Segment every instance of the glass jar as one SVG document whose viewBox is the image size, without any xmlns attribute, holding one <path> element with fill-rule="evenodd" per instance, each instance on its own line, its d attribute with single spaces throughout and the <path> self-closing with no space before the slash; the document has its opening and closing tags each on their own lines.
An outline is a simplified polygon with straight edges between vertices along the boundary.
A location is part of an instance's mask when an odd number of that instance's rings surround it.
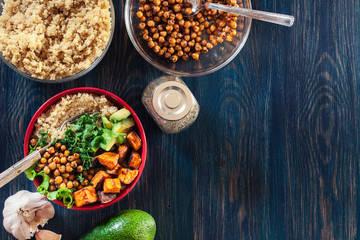
<svg viewBox="0 0 360 240">
<path fill-rule="evenodd" d="M 170 134 L 179 132 L 185 129 L 194 123 L 199 113 L 200 107 L 196 99 L 186 85 L 180 78 L 172 76 L 162 76 L 149 84 L 144 91 L 142 97 L 142 103 L 158 125 L 165 133 Z"/>
</svg>

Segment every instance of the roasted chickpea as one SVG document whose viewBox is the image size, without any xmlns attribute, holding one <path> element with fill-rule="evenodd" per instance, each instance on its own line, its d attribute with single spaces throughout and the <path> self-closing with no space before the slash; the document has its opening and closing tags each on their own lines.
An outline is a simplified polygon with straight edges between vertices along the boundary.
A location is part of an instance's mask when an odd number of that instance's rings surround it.
<svg viewBox="0 0 360 240">
<path fill-rule="evenodd" d="M 59 168 L 60 173 L 64 173 L 66 169 L 64 165 L 61 165 Z"/>
<path fill-rule="evenodd" d="M 51 154 L 54 154 L 55 152 L 55 148 L 51 146 L 51 147 L 46 150 Z"/>
<path fill-rule="evenodd" d="M 139 25 L 140 30 L 141 29 L 145 29 L 146 25 L 144 22 L 140 22 Z"/>
<path fill-rule="evenodd" d="M 57 176 L 55 179 L 56 184 L 58 184 L 58 185 L 62 183 L 63 182 L 63 178 L 61 176 Z"/>
<path fill-rule="evenodd" d="M 184 12 L 186 13 L 184 14 L 191 15 L 193 13 L 191 8 L 189 7 L 187 8 L 186 8 Z"/>
<path fill-rule="evenodd" d="M 50 157 L 50 153 L 49 152 L 45 152 L 43 155 L 44 158 L 48 159 Z"/>
<path fill-rule="evenodd" d="M 56 142 L 55 144 L 55 148 L 58 149 L 61 147 L 61 143 L 60 142 Z"/>
<path fill-rule="evenodd" d="M 75 175 L 70 175 L 68 179 L 72 181 L 75 180 Z"/>
<path fill-rule="evenodd" d="M 78 165 L 82 164 L 82 160 L 81 159 L 77 159 L 76 162 Z"/>
<path fill-rule="evenodd" d="M 60 161 L 61 164 L 66 164 L 67 162 L 67 158 L 65 156 L 61 158 Z"/>
<path fill-rule="evenodd" d="M 65 158 L 66 157 L 70 156 L 70 151 L 69 150 L 65 150 L 64 153 Z"/>
<path fill-rule="evenodd" d="M 64 173 L 61 175 L 64 179 L 68 179 L 70 176 L 70 174 L 68 173 Z"/>
<path fill-rule="evenodd" d="M 43 158 L 40 159 L 40 162 L 44 164 L 47 163 L 47 159 L 43 157 Z"/>
<path fill-rule="evenodd" d="M 73 163 L 72 161 L 70 165 L 73 169 L 77 168 L 77 164 L 74 160 Z"/>
<path fill-rule="evenodd" d="M 143 16 L 143 12 L 139 11 L 136 13 L 136 14 L 138 18 L 144 17 Z"/>
<path fill-rule="evenodd" d="M 178 60 L 178 56 L 176 55 L 172 55 L 170 58 L 170 59 L 172 62 L 176 62 Z"/>
<path fill-rule="evenodd" d="M 43 164 L 38 164 L 37 167 L 40 167 L 38 168 L 42 169 L 46 166 Z"/>
<path fill-rule="evenodd" d="M 61 183 L 59 187 L 60 189 L 65 188 L 66 188 L 66 183 Z"/>
<path fill-rule="evenodd" d="M 67 160 L 70 162 L 74 161 L 75 160 L 74 156 L 68 156 Z"/>
<path fill-rule="evenodd" d="M 62 150 L 60 151 L 65 151 L 67 148 L 65 145 L 61 145 L 60 149 Z"/>
<path fill-rule="evenodd" d="M 37 144 L 37 140 L 35 139 L 31 139 L 30 141 L 30 145 L 33 147 Z"/>
<path fill-rule="evenodd" d="M 53 185 L 54 183 L 55 185 L 55 179 L 54 178 L 50 178 L 49 180 L 49 184 Z"/>
<path fill-rule="evenodd" d="M 153 41 L 149 41 L 148 44 L 149 47 L 152 48 L 156 45 L 155 44 Z"/>
<path fill-rule="evenodd" d="M 72 187 L 73 189 L 73 182 L 71 181 L 70 180 L 67 184 L 67 188 L 71 189 Z"/>
<path fill-rule="evenodd" d="M 199 58 L 199 53 L 194 53 L 193 52 L 192 57 L 194 60 L 198 60 Z"/>
<path fill-rule="evenodd" d="M 86 178 L 90 181 L 91 181 L 91 180 L 93 177 L 94 176 L 89 174 Z"/>
<path fill-rule="evenodd" d="M 79 182 L 76 180 L 74 180 L 73 183 L 73 187 L 77 188 L 79 186 Z"/>
<path fill-rule="evenodd" d="M 73 168 L 70 166 L 66 166 L 66 172 L 70 173 L 71 172 L 73 171 Z"/>
<path fill-rule="evenodd" d="M 50 185 L 49 187 L 49 191 L 52 192 L 52 191 L 56 191 L 56 187 L 54 185 Z"/>
<path fill-rule="evenodd" d="M 51 170 L 55 170 L 56 168 L 56 163 L 54 162 L 50 162 L 52 163 L 48 163 L 50 164 L 48 165 L 50 169 Z"/>
<path fill-rule="evenodd" d="M 53 173 L 54 177 L 60 176 L 60 172 L 57 168 L 56 171 L 55 169 Z"/>
<path fill-rule="evenodd" d="M 82 171 L 83 173 L 83 167 L 81 165 L 77 167 L 77 172 L 81 173 Z M 85 170 L 84 173 L 82 174 L 85 174 Z"/>
<path fill-rule="evenodd" d="M 155 26 L 155 22 L 152 20 L 148 20 L 147 25 L 149 27 L 154 27 Z"/>
<path fill-rule="evenodd" d="M 94 175 L 95 173 L 95 169 L 93 168 L 89 169 L 88 172 L 89 174 Z"/>
<path fill-rule="evenodd" d="M 44 173 L 48 175 L 50 174 L 50 168 L 48 166 L 44 166 Z"/>
</svg>

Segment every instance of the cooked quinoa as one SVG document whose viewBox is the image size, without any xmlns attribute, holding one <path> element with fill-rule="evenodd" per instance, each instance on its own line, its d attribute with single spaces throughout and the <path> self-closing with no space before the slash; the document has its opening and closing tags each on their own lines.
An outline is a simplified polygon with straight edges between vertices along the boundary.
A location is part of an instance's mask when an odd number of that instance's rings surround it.
<svg viewBox="0 0 360 240">
<path fill-rule="evenodd" d="M 40 137 L 39 131 L 45 132 L 48 131 L 48 141 L 52 141 L 56 139 L 64 137 L 65 129 L 61 131 L 59 129 L 63 122 L 72 117 L 76 115 L 91 112 L 99 112 L 103 116 L 109 117 L 110 115 L 118 110 L 118 108 L 103 96 L 96 95 L 87 93 L 76 93 L 78 94 L 69 95 L 62 97 L 57 103 L 53 105 L 44 113 L 39 116 L 35 125 L 33 133 L 33 137 L 38 138 Z"/>
<path fill-rule="evenodd" d="M 108 0 L 4 0 L 3 12 L 0 18 L 0 50 L 6 59 L 17 67 L 22 71 L 30 74 L 34 77 L 42 79 L 58 79 L 72 75 L 89 67 L 96 58 L 100 56 L 110 38 L 111 20 Z"/>
</svg>

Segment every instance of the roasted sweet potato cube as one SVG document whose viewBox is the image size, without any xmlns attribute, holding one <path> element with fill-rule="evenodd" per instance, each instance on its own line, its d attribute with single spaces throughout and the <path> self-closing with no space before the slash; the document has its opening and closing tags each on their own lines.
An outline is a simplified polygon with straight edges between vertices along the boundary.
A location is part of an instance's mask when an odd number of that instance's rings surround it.
<svg viewBox="0 0 360 240">
<path fill-rule="evenodd" d="M 121 167 L 118 163 L 113 169 L 108 169 L 105 171 L 109 174 L 114 175 L 118 175 L 118 172 Z"/>
<path fill-rule="evenodd" d="M 109 178 L 104 180 L 104 184 L 103 187 L 104 193 L 120 193 L 121 185 L 120 180 L 118 178 L 112 179 L 114 178 Z"/>
<path fill-rule="evenodd" d="M 133 170 L 126 168 L 121 168 L 119 172 L 119 178 L 121 182 L 125 184 L 129 184 L 136 178 L 138 174 L 138 170 Z"/>
<path fill-rule="evenodd" d="M 139 153 L 135 151 L 132 151 L 131 155 L 130 156 L 128 164 L 130 168 L 137 169 L 138 169 L 141 163 L 141 159 Z"/>
<path fill-rule="evenodd" d="M 97 172 L 93 178 L 91 179 L 91 183 L 93 184 L 92 186 L 97 189 L 98 188 L 100 187 L 102 182 L 107 178 L 111 178 L 111 176 L 106 172 L 102 170 L 98 172 Z"/>
<path fill-rule="evenodd" d="M 89 187 L 85 187 L 73 193 L 74 196 L 75 204 L 78 208 L 79 207 L 92 203 L 99 201 L 98 200 L 98 199 L 95 188 L 92 186 L 87 186 Z"/>
<path fill-rule="evenodd" d="M 121 144 L 123 145 L 119 145 L 118 148 L 119 159 L 118 161 L 120 165 L 124 160 L 125 160 L 128 155 L 130 151 L 130 148 L 125 144 Z"/>
<path fill-rule="evenodd" d="M 132 148 L 136 151 L 140 149 L 142 145 L 141 139 L 140 138 L 135 131 L 133 131 L 127 134 L 127 139 Z"/>
<path fill-rule="evenodd" d="M 112 169 L 118 164 L 119 154 L 111 152 L 106 152 L 98 156 L 98 159 L 100 163 L 104 166 L 109 169 Z"/>
</svg>

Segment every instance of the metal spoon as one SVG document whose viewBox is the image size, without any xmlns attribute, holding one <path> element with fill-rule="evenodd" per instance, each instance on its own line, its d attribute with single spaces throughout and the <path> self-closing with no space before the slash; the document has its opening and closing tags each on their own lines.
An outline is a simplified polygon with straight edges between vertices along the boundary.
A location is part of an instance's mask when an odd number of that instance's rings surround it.
<svg viewBox="0 0 360 240">
<path fill-rule="evenodd" d="M 231 6 L 220 4 L 208 2 L 203 3 L 203 0 L 188 0 L 192 7 L 192 11 L 194 15 L 202 9 L 207 8 L 217 10 L 242 16 L 251 18 L 264 21 L 281 25 L 291 27 L 294 22 L 294 17 L 289 15 L 275 13 L 255 10 L 251 9 L 244 8 Z"/>
<path fill-rule="evenodd" d="M 29 168 L 34 164 L 41 159 L 41 155 L 45 153 L 47 148 L 51 146 L 52 142 L 47 145 L 39 150 L 37 150 L 25 157 L 0 174 L 0 188 L 1 188 L 9 182 L 14 179 L 23 172 Z M 68 123 L 71 123 L 75 121 L 83 115 L 88 114 L 96 114 L 93 112 L 89 113 L 85 113 L 74 116 L 70 118 L 63 122 L 60 128 L 60 132 Z"/>
</svg>

